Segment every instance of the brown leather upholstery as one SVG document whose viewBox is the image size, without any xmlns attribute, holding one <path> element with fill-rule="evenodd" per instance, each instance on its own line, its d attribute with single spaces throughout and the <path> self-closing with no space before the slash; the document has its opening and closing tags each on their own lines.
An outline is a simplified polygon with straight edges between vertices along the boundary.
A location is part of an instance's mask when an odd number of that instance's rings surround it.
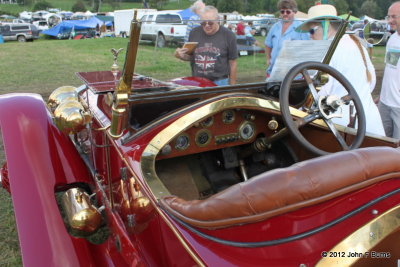
<svg viewBox="0 0 400 267">
<path fill-rule="evenodd" d="M 205 228 L 221 228 L 235 225 L 255 222 L 307 206 L 316 204 L 387 179 L 400 178 L 400 149 L 385 147 L 371 147 L 351 151 L 341 152 L 301 162 L 287 168 L 278 169 L 261 174 L 247 181 L 235 185 L 204 200 L 187 201 L 175 196 L 165 197 L 160 200 L 161 205 L 174 216 L 194 226 Z"/>
</svg>

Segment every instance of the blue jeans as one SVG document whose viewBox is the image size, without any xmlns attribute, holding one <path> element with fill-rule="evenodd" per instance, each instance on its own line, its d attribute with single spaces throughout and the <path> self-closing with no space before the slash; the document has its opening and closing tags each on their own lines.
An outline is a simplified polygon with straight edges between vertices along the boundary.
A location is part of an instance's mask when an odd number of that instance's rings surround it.
<svg viewBox="0 0 400 267">
<path fill-rule="evenodd" d="M 213 81 L 213 83 L 214 83 L 218 86 L 222 86 L 229 85 L 229 78 L 224 78 L 226 79 L 222 79 Z"/>
</svg>

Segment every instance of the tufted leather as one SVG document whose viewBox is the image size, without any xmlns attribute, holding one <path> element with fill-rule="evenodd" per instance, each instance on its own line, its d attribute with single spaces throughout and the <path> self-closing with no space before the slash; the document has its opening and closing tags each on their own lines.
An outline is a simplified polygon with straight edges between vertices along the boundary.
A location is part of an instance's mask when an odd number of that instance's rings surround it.
<svg viewBox="0 0 400 267">
<path fill-rule="evenodd" d="M 204 228 L 221 228 L 235 225 L 255 222 L 304 207 L 316 204 L 388 179 L 400 178 L 400 149 L 385 147 L 371 147 L 350 151 L 340 152 L 325 156 L 316 158 L 298 163 L 286 168 L 276 169 L 259 175 L 245 182 L 237 184 L 206 199 L 187 201 L 176 196 L 163 197 L 160 201 L 161 206 L 178 218 L 191 225 Z"/>
</svg>

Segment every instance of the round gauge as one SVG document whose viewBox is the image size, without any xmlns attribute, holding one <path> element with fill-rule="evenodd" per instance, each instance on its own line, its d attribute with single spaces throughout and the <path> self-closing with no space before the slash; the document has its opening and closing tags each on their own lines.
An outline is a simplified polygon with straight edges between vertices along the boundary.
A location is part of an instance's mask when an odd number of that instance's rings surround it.
<svg viewBox="0 0 400 267">
<path fill-rule="evenodd" d="M 202 129 L 196 133 L 195 140 L 196 144 L 201 147 L 208 145 L 211 140 L 211 135 L 209 131 L 205 129 Z"/>
<path fill-rule="evenodd" d="M 189 138 L 190 137 L 186 134 L 182 134 L 177 137 L 175 143 L 175 149 L 179 150 L 183 150 L 187 149 L 190 143 Z"/>
<path fill-rule="evenodd" d="M 241 139 L 246 141 L 252 139 L 254 136 L 256 131 L 255 126 L 252 122 L 246 121 L 242 123 L 239 128 L 239 136 Z"/>
<path fill-rule="evenodd" d="M 235 112 L 232 110 L 225 110 L 222 115 L 222 117 L 223 123 L 228 124 L 230 124 L 234 122 L 235 118 Z"/>
<path fill-rule="evenodd" d="M 204 120 L 199 124 L 203 127 L 209 127 L 213 124 L 214 118 L 212 117 L 208 117 L 208 118 Z"/>
</svg>

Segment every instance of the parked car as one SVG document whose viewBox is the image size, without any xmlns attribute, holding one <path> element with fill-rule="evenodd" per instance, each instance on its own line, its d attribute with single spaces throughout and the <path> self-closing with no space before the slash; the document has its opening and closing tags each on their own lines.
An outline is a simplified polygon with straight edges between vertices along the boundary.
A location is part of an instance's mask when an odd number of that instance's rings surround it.
<svg viewBox="0 0 400 267">
<path fill-rule="evenodd" d="M 268 18 L 270 19 L 265 19 L 255 20 L 254 19 L 253 26 L 256 31 L 256 35 L 266 36 L 271 28 L 278 20 L 279 19 L 273 18 Z"/>
<path fill-rule="evenodd" d="M 0 33 L 5 41 L 9 41 L 14 40 L 21 42 L 31 41 L 35 40 L 39 38 L 39 32 L 38 28 L 34 25 L 33 24 L 15 23 L 17 24 L 12 23 L 2 24 L 0 26 Z"/>
<path fill-rule="evenodd" d="M 55 89 L 46 102 L 39 94 L 13 93 L 0 96 L 0 125 L 7 162 L 0 170 L 2 184 L 11 194 L 13 202 L 24 266 L 336 266 L 396 266 L 400 255 L 400 155 L 399 140 L 365 133 L 365 118 L 361 102 L 351 84 L 338 72 L 328 65 L 320 62 L 303 62 L 291 69 L 282 81 L 272 83 L 263 81 L 229 86 L 218 86 L 204 78 L 186 77 L 165 81 L 135 72 L 139 34 L 136 21 L 131 34 L 123 70 L 118 72 L 117 62 L 109 70 L 77 73 L 83 83 L 80 87 L 65 86 Z M 332 95 L 319 96 L 316 90 L 326 78 L 336 79 L 349 93 L 341 98 Z M 354 105 L 358 128 L 333 124 L 333 118 L 341 114 L 343 105 Z M 166 74 L 174 70 L 164 63 Z M 311 76 L 309 70 L 316 70 L 321 73 Z M 148 68 L 149 55 L 145 59 Z M 331 53 L 336 44 L 332 42 Z"/>
<path fill-rule="evenodd" d="M 36 26 L 40 32 L 43 31 L 48 30 L 49 28 L 48 22 L 45 20 L 36 20 L 38 21 L 34 21 L 32 24 Z"/>
<path fill-rule="evenodd" d="M 178 12 L 164 11 L 157 11 L 145 15 L 140 19 L 143 23 L 141 29 L 141 40 L 148 40 L 152 41 L 156 43 L 157 47 L 164 47 L 168 42 L 171 43 L 179 44 L 183 43 L 186 32 L 186 28 L 187 26 L 184 22 L 181 16 Z"/>
<path fill-rule="evenodd" d="M 255 53 L 265 53 L 265 49 L 263 47 L 257 46 L 254 44 L 253 44 L 252 40 L 247 37 L 243 35 L 238 35 L 236 36 L 237 42 L 237 48 L 239 56 L 243 56 L 252 55 Z"/>
</svg>

